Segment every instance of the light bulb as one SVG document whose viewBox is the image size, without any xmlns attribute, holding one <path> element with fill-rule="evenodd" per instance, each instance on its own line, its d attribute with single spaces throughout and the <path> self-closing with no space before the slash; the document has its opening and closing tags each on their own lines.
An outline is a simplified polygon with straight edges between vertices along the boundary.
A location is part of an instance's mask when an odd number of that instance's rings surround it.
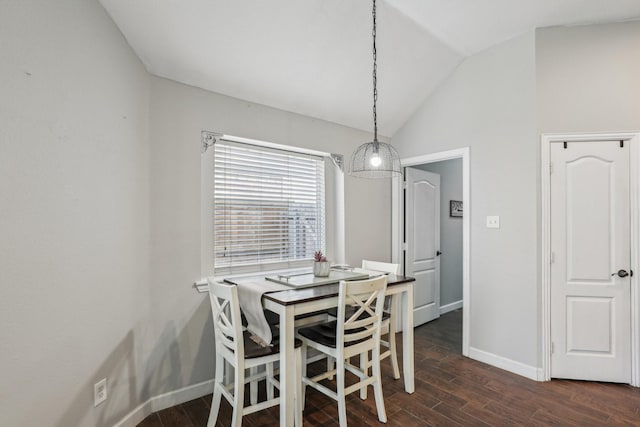
<svg viewBox="0 0 640 427">
<path fill-rule="evenodd" d="M 380 166 L 382 162 L 382 161 L 378 153 L 374 153 L 371 158 L 370 161 L 371 166 L 376 167 Z"/>
</svg>

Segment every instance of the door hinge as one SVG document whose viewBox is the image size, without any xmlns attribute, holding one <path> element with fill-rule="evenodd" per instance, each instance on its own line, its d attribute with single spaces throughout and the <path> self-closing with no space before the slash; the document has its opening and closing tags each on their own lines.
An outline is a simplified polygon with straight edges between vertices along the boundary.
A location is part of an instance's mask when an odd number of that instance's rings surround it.
<svg viewBox="0 0 640 427">
<path fill-rule="evenodd" d="M 402 187 L 403 189 L 407 189 L 407 181 L 403 181 L 402 183 Z"/>
<path fill-rule="evenodd" d="M 553 252 L 551 252 L 550 257 L 550 264 L 553 264 L 555 261 L 555 253 Z"/>
<path fill-rule="evenodd" d="M 555 350 L 555 347 L 554 342 L 551 342 L 551 354 L 554 354 Z"/>
<path fill-rule="evenodd" d="M 553 163 L 550 163 L 549 166 L 549 173 L 552 174 L 553 172 Z"/>
<path fill-rule="evenodd" d="M 402 250 L 405 251 L 407 250 L 408 246 L 406 242 L 403 242 L 401 245 Z"/>
</svg>

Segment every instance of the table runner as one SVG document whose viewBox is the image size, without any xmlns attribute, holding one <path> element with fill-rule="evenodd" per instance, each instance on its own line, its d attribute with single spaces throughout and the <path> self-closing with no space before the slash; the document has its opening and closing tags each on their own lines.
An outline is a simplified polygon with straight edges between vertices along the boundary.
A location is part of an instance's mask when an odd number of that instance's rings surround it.
<svg viewBox="0 0 640 427">
<path fill-rule="evenodd" d="M 265 317 L 262 302 L 262 295 L 267 292 L 287 290 L 292 289 L 288 286 L 268 281 L 261 277 L 235 278 L 228 281 L 236 284 L 238 289 L 239 305 L 248 322 L 247 329 L 252 335 L 252 339 L 259 344 L 263 346 L 271 345 L 272 337 L 271 329 Z"/>
</svg>

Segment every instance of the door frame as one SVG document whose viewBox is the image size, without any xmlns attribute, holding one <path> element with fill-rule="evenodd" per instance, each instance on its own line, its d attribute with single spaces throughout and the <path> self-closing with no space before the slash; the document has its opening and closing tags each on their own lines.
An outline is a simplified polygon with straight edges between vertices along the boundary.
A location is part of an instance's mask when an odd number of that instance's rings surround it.
<svg viewBox="0 0 640 427">
<path fill-rule="evenodd" d="M 401 167 L 406 167 L 462 158 L 462 197 L 464 213 L 462 218 L 463 228 L 463 247 L 462 251 L 463 275 L 463 301 L 462 314 L 463 318 L 462 349 L 462 354 L 468 357 L 470 344 L 470 311 L 471 307 L 470 290 L 471 285 L 470 270 L 470 223 L 471 211 L 470 188 L 470 147 L 465 147 L 457 149 L 401 159 Z M 393 177 L 392 182 L 392 210 L 391 214 L 392 220 L 392 262 L 402 264 L 401 256 L 403 252 L 403 239 L 404 213 L 402 200 L 403 190 L 403 177 Z"/>
<path fill-rule="evenodd" d="M 640 386 L 640 294 L 638 287 L 640 244 L 640 132 L 620 132 L 618 133 L 558 134 L 541 134 L 541 167 L 540 171 L 541 183 L 541 278 L 542 282 L 541 297 L 541 341 L 542 367 L 538 380 L 545 381 L 551 380 L 551 279 L 550 275 L 551 253 L 551 202 L 550 144 L 554 142 L 587 142 L 607 140 L 616 141 L 622 140 L 630 144 L 630 199 L 631 269 L 637 272 L 631 278 L 631 373 L 631 386 Z"/>
</svg>

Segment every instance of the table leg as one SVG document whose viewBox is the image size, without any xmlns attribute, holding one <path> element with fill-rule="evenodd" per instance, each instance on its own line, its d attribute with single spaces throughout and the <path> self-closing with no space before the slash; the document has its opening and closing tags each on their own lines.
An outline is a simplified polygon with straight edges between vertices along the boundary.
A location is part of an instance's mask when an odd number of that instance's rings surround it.
<svg viewBox="0 0 640 427">
<path fill-rule="evenodd" d="M 406 290 L 403 294 L 403 317 L 403 372 L 405 387 L 405 391 L 412 394 L 415 390 L 414 373 L 414 322 L 413 318 L 414 302 L 414 291 L 413 282 L 407 284 Z"/>
<path fill-rule="evenodd" d="M 296 364 L 294 342 L 294 315 L 292 306 L 284 306 L 280 312 L 280 413 L 280 425 L 284 427 L 289 427 L 294 425 L 294 397 L 295 381 L 299 381 L 295 372 Z"/>
</svg>

